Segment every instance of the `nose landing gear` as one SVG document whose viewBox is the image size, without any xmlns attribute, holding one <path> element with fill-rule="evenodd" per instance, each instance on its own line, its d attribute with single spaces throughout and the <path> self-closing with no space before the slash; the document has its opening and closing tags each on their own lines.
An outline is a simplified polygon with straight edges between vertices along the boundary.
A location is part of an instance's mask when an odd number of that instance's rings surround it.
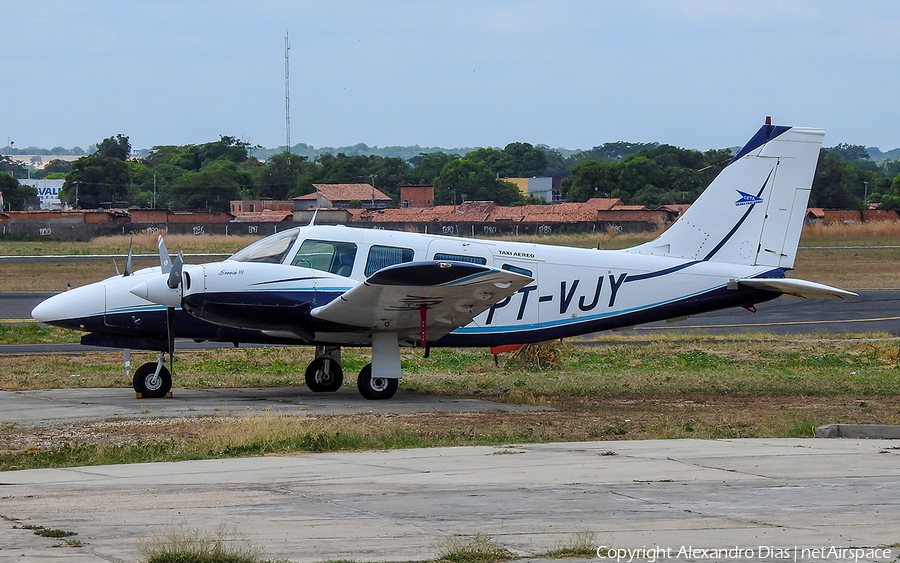
<svg viewBox="0 0 900 563">
<path fill-rule="evenodd" d="M 135 371 L 133 378 L 133 386 L 137 398 L 160 398 L 167 397 L 171 391 L 172 383 L 172 378 L 169 370 L 165 365 L 165 352 L 160 352 L 156 362 L 149 362 L 142 365 Z"/>
</svg>

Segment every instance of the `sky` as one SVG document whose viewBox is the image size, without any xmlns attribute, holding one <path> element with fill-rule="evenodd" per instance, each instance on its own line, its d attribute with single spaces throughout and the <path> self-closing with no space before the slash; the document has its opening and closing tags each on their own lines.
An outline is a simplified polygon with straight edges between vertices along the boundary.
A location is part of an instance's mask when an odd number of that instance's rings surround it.
<svg viewBox="0 0 900 563">
<path fill-rule="evenodd" d="M 256 0 L 252 2 L 225 0 L 47 0 L 38 3 L 5 1 L 0 32 L 0 146 L 86 148 L 118 133 L 128 136 L 134 149 L 212 142 L 226 135 L 269 148 L 285 145 L 285 34 L 290 36 L 290 141 L 319 147 L 364 144 L 376 146 L 502 147 L 513 141 L 570 149 L 587 149 L 614 141 L 657 142 L 702 150 L 743 145 L 770 114 L 775 124 L 824 128 L 826 147 L 846 142 L 889 150 L 900 146 L 900 3 L 893 0 L 552 0 Z"/>
</svg>

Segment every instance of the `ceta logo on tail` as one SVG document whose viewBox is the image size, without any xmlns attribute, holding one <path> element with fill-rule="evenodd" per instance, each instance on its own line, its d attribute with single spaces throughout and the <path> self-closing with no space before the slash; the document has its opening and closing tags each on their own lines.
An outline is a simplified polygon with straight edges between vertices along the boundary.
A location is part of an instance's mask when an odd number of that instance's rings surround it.
<svg viewBox="0 0 900 563">
<path fill-rule="evenodd" d="M 736 206 L 748 205 L 752 205 L 756 204 L 763 203 L 763 199 L 759 197 L 737 190 L 738 193 L 741 197 L 735 203 Z"/>
<path fill-rule="evenodd" d="M 784 295 L 806 298 L 842 298 L 856 294 L 818 283 L 785 277 L 794 264 L 810 189 L 824 133 L 818 129 L 777 126 L 767 123 L 751 138 L 685 213 L 655 240 L 625 250 L 597 250 L 313 224 L 292 228 L 258 241 L 222 262 L 186 265 L 182 254 L 172 260 L 160 237 L 160 266 L 132 272 L 130 257 L 123 274 L 58 295 L 39 304 L 31 314 L 40 322 L 86 332 L 82 344 L 159 351 L 158 359 L 135 371 L 133 386 L 141 397 L 164 397 L 172 386 L 172 363 L 177 339 L 207 340 L 232 344 L 249 343 L 315 346 L 315 358 L 304 371 L 305 383 L 312 392 L 335 392 L 343 385 L 342 346 L 372 347 L 372 360 L 356 375 L 357 389 L 367 399 L 388 399 L 396 393 L 401 375 L 400 348 L 422 348 L 426 356 L 433 347 L 489 347 L 502 349 L 734 307 L 754 310 L 754 305 Z"/>
</svg>

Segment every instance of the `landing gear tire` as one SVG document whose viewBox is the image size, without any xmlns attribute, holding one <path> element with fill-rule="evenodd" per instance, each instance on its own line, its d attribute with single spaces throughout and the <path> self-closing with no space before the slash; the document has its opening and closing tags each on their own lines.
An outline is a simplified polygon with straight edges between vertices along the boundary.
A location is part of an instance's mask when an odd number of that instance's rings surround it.
<svg viewBox="0 0 900 563">
<path fill-rule="evenodd" d="M 398 379 L 392 378 L 376 377 L 372 377 L 372 366 L 371 363 L 363 367 L 358 376 L 358 390 L 363 397 L 369 400 L 384 400 L 389 399 L 394 396 L 398 388 Z"/>
<path fill-rule="evenodd" d="M 322 357 L 314 360 L 309 364 L 305 372 L 305 379 L 307 387 L 313 392 L 336 392 L 342 386 L 343 380 L 343 372 L 340 363 L 330 358 Z"/>
<path fill-rule="evenodd" d="M 155 376 L 157 366 L 157 362 L 151 362 L 141 365 L 135 372 L 133 378 L 133 387 L 135 392 L 142 398 L 165 398 L 171 389 L 172 383 L 171 375 L 169 371 L 165 366 L 161 366 L 159 374 Z"/>
</svg>

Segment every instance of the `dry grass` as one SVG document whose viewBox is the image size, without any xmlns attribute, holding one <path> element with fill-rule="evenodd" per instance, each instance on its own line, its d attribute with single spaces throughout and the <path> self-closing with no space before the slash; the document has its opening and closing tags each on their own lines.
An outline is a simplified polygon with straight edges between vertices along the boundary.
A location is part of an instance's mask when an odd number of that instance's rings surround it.
<svg viewBox="0 0 900 563">
<path fill-rule="evenodd" d="M 822 223 L 818 222 L 804 225 L 800 244 L 804 246 L 831 245 L 895 245 L 900 244 L 900 222 L 890 222 L 872 221 L 870 222 L 840 223 Z"/>
<path fill-rule="evenodd" d="M 659 232 L 620 233 L 614 230 L 606 232 L 583 233 L 577 234 L 519 235 L 504 235 L 493 237 L 484 237 L 492 240 L 518 242 L 586 248 L 617 249 L 626 248 L 647 242 L 658 236 Z"/>
<path fill-rule="evenodd" d="M 100 237 L 87 241 L 56 241 L 50 240 L 28 241 L 4 241 L 0 249 L 0 255 L 17 256 L 21 255 L 116 254 L 126 255 L 129 245 L 133 241 L 133 252 L 139 254 L 156 254 L 158 233 L 139 233 L 132 235 L 119 235 Z M 233 235 L 170 235 L 163 233 L 166 245 L 170 252 L 176 253 L 180 250 L 186 253 L 223 253 L 230 254 L 262 238 L 255 236 Z"/>
<path fill-rule="evenodd" d="M 151 537 L 138 546 L 146 563 L 260 563 L 264 561 L 259 554 L 259 550 L 235 532 L 223 527 L 212 533 L 206 533 L 199 530 L 178 525 L 170 527 L 163 535 Z"/>
<path fill-rule="evenodd" d="M 506 548 L 497 544 L 491 537 L 481 534 L 473 536 L 463 536 L 455 535 L 444 539 L 438 547 L 438 557 L 434 563 L 494 563 L 518 559 L 518 556 Z"/>
<path fill-rule="evenodd" d="M 900 248 L 875 247 L 871 248 L 847 247 L 849 248 L 803 248 L 799 249 L 794 271 L 788 277 L 801 278 L 851 290 L 900 289 Z M 894 243 L 900 243 L 898 238 Z"/>
<path fill-rule="evenodd" d="M 590 559 L 597 557 L 598 549 L 598 544 L 595 532 L 585 531 L 570 534 L 566 541 L 559 541 L 553 549 L 535 556 L 542 559 L 553 559 L 576 558 Z"/>
</svg>

